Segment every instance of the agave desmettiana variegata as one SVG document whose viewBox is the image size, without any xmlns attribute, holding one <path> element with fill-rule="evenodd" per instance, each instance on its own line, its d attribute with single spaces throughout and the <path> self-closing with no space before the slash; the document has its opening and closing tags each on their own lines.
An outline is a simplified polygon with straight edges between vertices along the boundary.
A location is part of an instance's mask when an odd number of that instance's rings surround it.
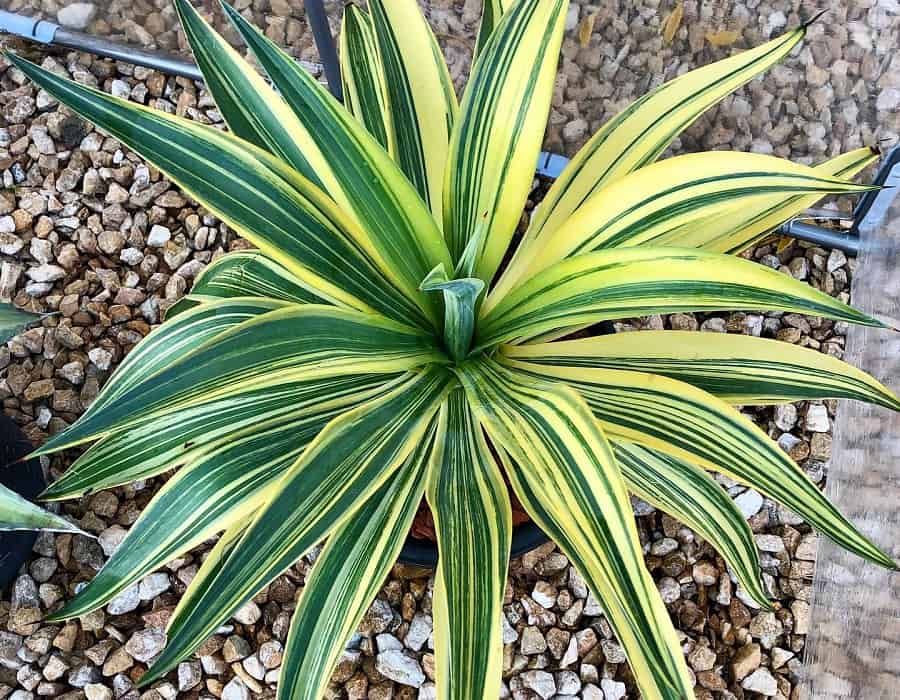
<svg viewBox="0 0 900 700">
<path fill-rule="evenodd" d="M 142 682 L 154 681 L 187 656 L 241 606 L 319 541 L 327 538 L 293 618 L 280 677 L 279 698 L 318 700 L 342 648 L 394 561 L 423 495 L 434 514 L 440 555 L 434 592 L 435 664 L 439 698 L 497 698 L 501 679 L 501 611 L 512 528 L 508 487 L 584 576 L 624 648 L 643 698 L 689 698 L 693 691 L 673 626 L 643 562 L 628 494 L 635 493 L 685 522 L 718 548 L 748 596 L 768 608 L 753 537 L 743 517 L 706 470 L 724 474 L 785 505 L 847 549 L 886 567 L 894 563 L 839 513 L 787 455 L 733 406 L 844 396 L 898 409 L 897 399 L 873 378 L 825 354 L 768 339 L 692 332 L 646 332 L 557 340 L 600 320 L 679 312 L 741 309 L 799 313 L 876 326 L 875 320 L 798 280 L 735 256 L 824 195 L 864 191 L 847 179 L 876 158 L 869 148 L 845 154 L 812 168 L 761 155 L 714 151 L 656 161 L 677 134 L 714 103 L 787 54 L 804 37 L 805 27 L 664 84 L 602 126 L 550 189 L 508 264 L 504 262 L 530 190 L 550 104 L 567 7 L 565 0 L 491 1 L 485 14 L 471 76 L 459 104 L 434 36 L 414 0 L 369 0 L 369 13 L 347 6 L 341 42 L 347 109 L 235 10 L 223 9 L 272 82 L 272 87 L 183 0 L 175 2 L 191 47 L 228 128 L 228 132 L 110 97 L 10 55 L 10 60 L 40 87 L 145 158 L 258 248 L 213 261 L 164 323 L 128 355 L 81 420 L 42 447 L 43 454 L 96 440 L 46 495 L 68 499 L 182 466 L 152 501 L 103 570 L 53 619 L 62 620 L 95 609 L 148 572 L 219 532 L 225 532 L 170 617 L 167 646 Z"/>
</svg>

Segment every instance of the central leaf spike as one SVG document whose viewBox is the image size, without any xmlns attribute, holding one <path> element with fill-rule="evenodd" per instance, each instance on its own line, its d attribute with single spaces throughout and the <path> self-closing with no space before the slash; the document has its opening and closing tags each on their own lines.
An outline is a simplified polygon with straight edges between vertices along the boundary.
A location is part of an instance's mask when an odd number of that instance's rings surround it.
<svg viewBox="0 0 900 700">
<path fill-rule="evenodd" d="M 448 351 L 456 362 L 463 360 L 468 353 L 471 344 L 474 328 L 476 302 L 485 285 L 481 279 L 470 277 L 455 279 L 448 279 L 444 265 L 439 264 L 427 274 L 420 286 L 421 290 L 427 292 L 443 292 L 445 313 L 444 330 L 444 340 Z"/>
</svg>

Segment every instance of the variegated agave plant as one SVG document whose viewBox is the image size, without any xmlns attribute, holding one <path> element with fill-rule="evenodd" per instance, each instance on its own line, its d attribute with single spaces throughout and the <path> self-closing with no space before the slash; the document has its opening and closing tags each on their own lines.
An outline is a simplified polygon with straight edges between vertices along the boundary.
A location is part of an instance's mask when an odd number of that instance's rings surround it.
<svg viewBox="0 0 900 700">
<path fill-rule="evenodd" d="M 54 620 L 94 610 L 148 572 L 224 530 L 170 619 L 167 646 L 142 682 L 154 681 L 193 651 L 241 606 L 323 538 L 327 539 L 294 614 L 281 673 L 279 698 L 316 700 L 326 687 L 332 666 L 396 558 L 423 494 L 434 514 L 440 555 L 434 592 L 435 666 L 440 698 L 497 698 L 501 679 L 501 611 L 512 528 L 508 487 L 582 573 L 618 636 L 644 699 L 689 698 L 693 691 L 673 627 L 643 561 L 628 494 L 634 492 L 687 524 L 718 548 L 749 597 L 768 608 L 752 533 L 732 502 L 705 470 L 726 474 L 794 510 L 839 544 L 887 568 L 894 563 L 838 513 L 797 466 L 734 406 L 840 396 L 900 407 L 893 394 L 867 375 L 825 354 L 767 339 L 688 332 L 646 332 L 557 340 L 597 321 L 659 313 L 745 309 L 802 313 L 879 327 L 879 322 L 790 277 L 734 256 L 825 194 L 866 190 L 846 180 L 876 157 L 866 148 L 809 168 L 766 156 L 715 151 L 654 162 L 676 135 L 715 102 L 787 54 L 804 37 L 805 27 L 662 85 L 601 127 L 549 191 L 509 262 L 505 263 L 529 191 L 550 105 L 567 7 L 565 0 L 491 0 L 485 12 L 470 80 L 459 105 L 438 45 L 414 0 L 369 0 L 369 15 L 351 5 L 346 10 L 341 46 L 348 108 L 338 103 L 302 68 L 229 6 L 226 13 L 272 82 L 272 87 L 183 0 L 176 2 L 187 36 L 230 133 L 117 99 L 58 77 L 12 55 L 9 59 L 43 89 L 147 159 L 259 249 L 226 255 L 209 266 L 184 302 L 126 358 L 81 420 L 41 448 L 44 453 L 98 440 L 46 494 L 51 499 L 71 498 L 182 466 L 145 510 L 107 565 Z"/>
</svg>

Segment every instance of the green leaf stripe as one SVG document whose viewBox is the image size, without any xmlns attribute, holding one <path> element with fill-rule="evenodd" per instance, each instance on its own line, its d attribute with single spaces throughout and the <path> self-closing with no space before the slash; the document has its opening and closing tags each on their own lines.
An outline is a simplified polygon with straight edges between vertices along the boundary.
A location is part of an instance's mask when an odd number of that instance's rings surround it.
<svg viewBox="0 0 900 700">
<path fill-rule="evenodd" d="M 274 310 L 286 308 L 286 303 L 266 298 L 236 298 L 212 303 L 202 308 L 196 308 L 174 320 L 155 329 L 136 346 L 121 362 L 86 413 L 92 413 L 110 404 L 129 389 L 143 382 L 214 338 L 246 321 Z"/>
<path fill-rule="evenodd" d="M 401 385 L 383 397 L 367 403 L 336 418 L 320 433 L 278 483 L 276 491 L 257 513 L 238 543 L 215 568 L 215 575 L 204 577 L 195 594 L 189 589 L 169 623 L 169 643 L 153 666 L 141 680 L 142 686 L 159 678 L 198 646 L 245 602 L 329 533 L 367 500 L 405 461 L 427 434 L 427 428 L 449 389 L 453 377 L 441 368 L 433 367 Z"/>
<path fill-rule="evenodd" d="M 758 211 L 749 212 L 745 209 L 742 214 L 745 220 L 742 226 L 729 228 L 705 245 L 704 249 L 731 254 L 739 254 L 775 231 L 783 222 L 800 214 L 806 209 L 814 205 L 817 200 L 809 196 L 797 196 L 767 207 L 760 207 Z M 865 147 L 837 156 L 816 166 L 814 170 L 824 175 L 845 179 L 853 176 L 878 159 L 880 151 L 873 147 Z"/>
<path fill-rule="evenodd" d="M 476 58 L 484 47 L 503 15 L 506 9 L 511 3 L 504 0 L 485 0 L 483 4 L 483 10 L 476 43 L 475 54 Z"/>
<path fill-rule="evenodd" d="M 345 5 L 340 38 L 341 72 L 344 91 L 344 105 L 360 122 L 380 145 L 393 157 L 396 148 L 386 81 L 372 22 L 370 16 L 356 5 L 352 4 Z"/>
<path fill-rule="evenodd" d="M 277 695 L 279 700 L 318 700 L 324 696 L 334 667 L 347 642 L 378 592 L 401 550 L 424 493 L 427 460 L 433 444 L 434 424 L 401 468 L 394 474 L 331 534 L 306 582 L 288 634 Z"/>
<path fill-rule="evenodd" d="M 629 490 L 644 500 L 679 520 L 707 540 L 724 558 L 748 596 L 764 609 L 773 609 L 763 586 L 760 574 L 761 568 L 758 550 L 751 529 L 727 492 L 701 469 L 687 462 L 630 443 L 612 441 L 613 450 Z"/>
</svg>

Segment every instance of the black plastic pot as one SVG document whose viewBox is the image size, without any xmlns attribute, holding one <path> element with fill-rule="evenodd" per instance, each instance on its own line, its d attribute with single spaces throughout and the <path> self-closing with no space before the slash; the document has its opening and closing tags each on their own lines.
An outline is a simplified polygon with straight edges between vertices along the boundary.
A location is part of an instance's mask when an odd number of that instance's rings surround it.
<svg viewBox="0 0 900 700">
<path fill-rule="evenodd" d="M 33 446 L 13 420 L 4 415 L 0 415 L 0 483 L 32 501 L 43 491 L 46 485 L 38 457 L 22 462 L 17 461 L 33 450 Z M 32 531 L 0 531 L 0 588 L 5 588 L 18 574 L 20 568 L 31 552 L 38 533 Z"/>
<path fill-rule="evenodd" d="M 399 561 L 404 564 L 432 568 L 436 565 L 438 558 L 437 544 L 429 540 L 408 536 L 399 556 Z M 527 522 L 515 527 L 513 531 L 510 555 L 512 559 L 518 557 L 549 541 L 547 536 L 534 522 Z M 604 335 L 614 333 L 613 323 L 604 320 L 593 328 L 593 335 Z"/>
</svg>

